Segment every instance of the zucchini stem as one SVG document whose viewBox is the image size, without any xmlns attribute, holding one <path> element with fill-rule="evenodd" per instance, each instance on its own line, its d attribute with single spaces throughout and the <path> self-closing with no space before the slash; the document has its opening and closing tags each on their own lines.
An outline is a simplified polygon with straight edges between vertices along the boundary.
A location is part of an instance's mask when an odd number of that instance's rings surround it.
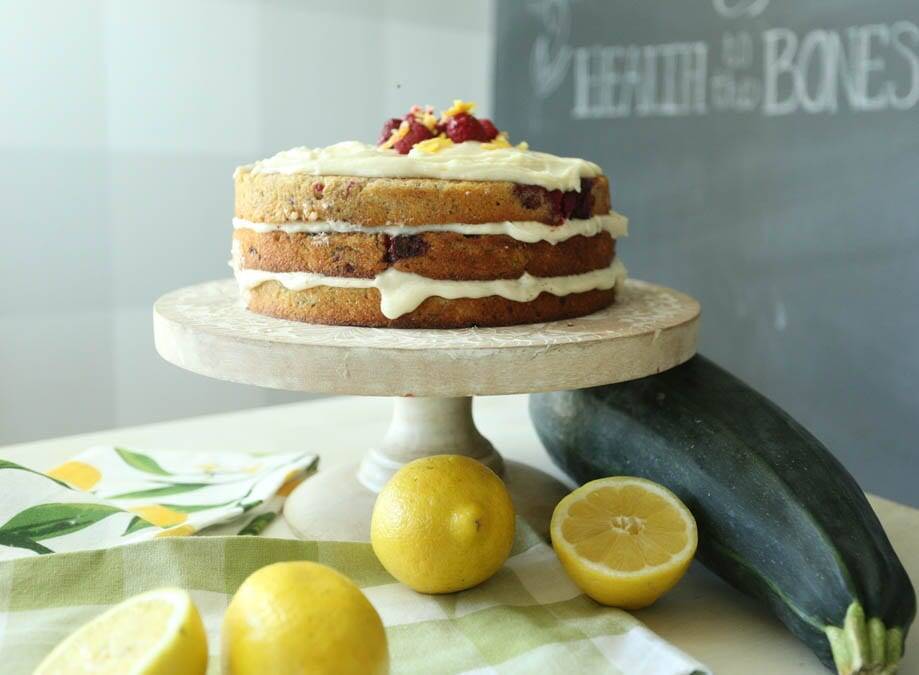
<svg viewBox="0 0 919 675">
<path fill-rule="evenodd" d="M 862 606 L 857 602 L 853 602 L 847 610 L 842 627 L 826 626 L 825 631 L 839 675 L 892 675 L 896 673 L 903 654 L 903 631 L 898 627 L 887 629 L 882 621 L 875 617 L 867 620 Z"/>
</svg>

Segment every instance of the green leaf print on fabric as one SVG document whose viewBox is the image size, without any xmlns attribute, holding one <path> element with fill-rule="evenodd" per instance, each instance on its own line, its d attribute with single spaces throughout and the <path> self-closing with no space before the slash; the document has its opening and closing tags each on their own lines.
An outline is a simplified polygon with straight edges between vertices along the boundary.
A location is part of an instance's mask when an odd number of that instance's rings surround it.
<svg viewBox="0 0 919 675">
<path fill-rule="evenodd" d="M 251 535 L 256 536 L 262 533 L 267 526 L 276 519 L 278 514 L 274 512 L 266 512 L 256 516 L 237 533 L 240 535 Z"/>
<path fill-rule="evenodd" d="M 241 512 L 245 513 L 254 508 L 262 504 L 264 500 L 255 500 L 255 501 L 244 503 L 239 504 L 243 511 Z"/>
<path fill-rule="evenodd" d="M 140 471 L 153 474 L 167 476 L 174 475 L 169 472 L 165 471 L 157 462 L 147 455 L 122 448 L 115 447 L 115 451 L 127 464 Z"/>
<path fill-rule="evenodd" d="M 198 504 L 194 505 L 172 504 L 163 503 L 159 505 L 165 508 L 184 513 L 192 513 L 205 510 L 230 506 L 240 506 L 239 499 L 233 499 L 222 503 L 212 504 Z"/>
<path fill-rule="evenodd" d="M 0 470 L 6 469 L 15 470 L 20 470 L 40 476 L 70 490 L 72 489 L 69 485 L 53 477 L 7 460 L 0 459 Z"/>
<path fill-rule="evenodd" d="M 261 499 L 248 505 L 244 504 L 244 500 L 251 494 L 254 486 L 250 486 L 246 493 L 239 497 L 221 503 L 201 504 L 174 504 L 160 503 L 159 506 L 175 511 L 186 513 L 193 513 L 210 509 L 226 507 L 234 507 L 241 508 L 243 513 L 248 510 L 261 503 Z"/>
<path fill-rule="evenodd" d="M 37 553 L 42 554 L 53 553 L 53 551 L 30 538 L 22 536 L 0 532 L 0 546 L 6 546 L 31 550 Z"/>
<path fill-rule="evenodd" d="M 212 483 L 177 483 L 166 486 L 106 496 L 109 499 L 129 499 L 164 496 L 189 492 L 213 485 Z"/>
<path fill-rule="evenodd" d="M 152 527 L 154 525 L 139 516 L 135 516 L 130 522 L 122 536 L 128 535 L 140 530 Z"/>
<path fill-rule="evenodd" d="M 31 507 L 20 512 L 0 527 L 0 534 L 4 534 L 38 540 L 61 536 L 83 529 L 116 513 L 123 513 L 122 509 L 104 504 L 80 503 L 48 503 Z"/>
</svg>

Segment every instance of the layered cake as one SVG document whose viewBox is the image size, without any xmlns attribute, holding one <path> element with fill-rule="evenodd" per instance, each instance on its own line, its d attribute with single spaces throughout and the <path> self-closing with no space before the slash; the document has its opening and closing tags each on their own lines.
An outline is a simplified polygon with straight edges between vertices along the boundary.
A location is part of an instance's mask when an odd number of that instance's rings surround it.
<svg viewBox="0 0 919 675">
<path fill-rule="evenodd" d="M 616 256 L 616 238 L 626 234 L 626 219 L 611 210 L 608 180 L 595 163 L 532 151 L 523 143 L 514 146 L 489 120 L 476 118 L 472 105 L 458 101 L 438 117 L 430 107 L 413 107 L 405 117 L 388 120 L 376 145 L 348 141 L 320 149 L 296 148 L 236 170 L 234 232 L 232 265 L 246 305 L 253 312 L 304 322 L 377 327 L 442 328 L 509 325 L 558 320 L 592 313 L 610 305 L 626 272 Z"/>
</svg>

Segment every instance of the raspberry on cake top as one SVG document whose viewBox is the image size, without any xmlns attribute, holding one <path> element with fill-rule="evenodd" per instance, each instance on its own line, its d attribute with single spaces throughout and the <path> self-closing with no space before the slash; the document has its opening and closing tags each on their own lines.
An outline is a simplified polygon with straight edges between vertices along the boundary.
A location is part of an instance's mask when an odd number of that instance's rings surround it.
<svg viewBox="0 0 919 675">
<path fill-rule="evenodd" d="M 414 106 L 405 117 L 387 120 L 377 146 L 351 141 L 317 149 L 296 148 L 236 170 L 233 266 L 249 310 L 285 318 L 320 323 L 397 327 L 446 327 L 504 325 L 568 318 L 590 313 L 610 304 L 626 271 L 615 256 L 615 239 L 626 234 L 627 220 L 610 209 L 608 181 L 596 163 L 531 151 L 524 142 L 515 146 L 490 120 L 474 117 L 472 104 L 457 101 L 438 118 L 431 107 Z"/>
</svg>

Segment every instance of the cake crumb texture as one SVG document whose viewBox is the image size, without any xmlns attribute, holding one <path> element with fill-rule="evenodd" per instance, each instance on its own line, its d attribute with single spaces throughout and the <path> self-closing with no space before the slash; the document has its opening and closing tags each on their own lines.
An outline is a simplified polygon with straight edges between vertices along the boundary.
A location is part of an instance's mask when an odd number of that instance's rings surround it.
<svg viewBox="0 0 919 675">
<path fill-rule="evenodd" d="M 318 176 L 305 174 L 258 173 L 242 168 L 235 175 L 235 216 L 252 222 L 265 223 L 340 221 L 367 226 L 402 224 L 410 226 L 452 223 L 485 223 L 511 221 L 536 221 L 548 224 L 559 224 L 567 217 L 583 218 L 610 213 L 611 206 L 608 179 L 604 176 L 582 180 L 582 192 L 566 192 L 500 181 L 461 181 L 415 178 L 372 178 L 341 176 Z"/>
<path fill-rule="evenodd" d="M 251 311 L 279 318 L 319 324 L 395 328 L 434 328 L 438 329 L 505 326 L 552 321 L 587 315 L 609 306 L 614 302 L 616 289 L 590 291 L 562 296 L 542 293 L 531 302 L 517 302 L 498 296 L 479 298 L 462 298 L 449 300 L 438 297 L 430 297 L 414 310 L 391 320 L 382 314 L 380 307 L 380 292 L 375 288 L 348 288 L 321 286 L 293 292 L 276 281 L 268 281 L 252 289 L 249 294 L 248 307 Z"/>
<path fill-rule="evenodd" d="M 310 272 L 332 277 L 372 278 L 390 268 L 438 280 L 471 280 L 516 279 L 526 273 L 539 277 L 564 276 L 581 274 L 610 266 L 615 254 L 615 241 L 606 231 L 591 237 L 577 236 L 554 244 L 547 242 L 525 243 L 504 235 L 473 236 L 454 233 L 428 233 L 394 236 L 383 234 L 354 233 L 290 234 L 280 231 L 262 233 L 238 228 L 233 235 L 239 247 L 241 267 L 272 272 Z"/>
</svg>

